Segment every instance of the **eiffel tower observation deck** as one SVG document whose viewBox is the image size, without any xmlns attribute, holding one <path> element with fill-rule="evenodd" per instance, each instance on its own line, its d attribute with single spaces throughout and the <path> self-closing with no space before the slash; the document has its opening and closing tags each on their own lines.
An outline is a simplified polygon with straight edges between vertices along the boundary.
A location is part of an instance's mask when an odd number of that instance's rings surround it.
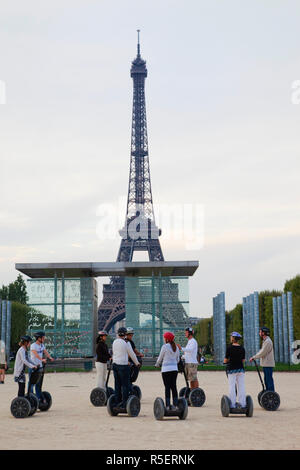
<svg viewBox="0 0 300 470">
<path fill-rule="evenodd" d="M 198 267 L 198 261 L 165 261 L 159 239 L 161 232 L 156 223 L 154 214 L 149 161 L 145 93 L 145 80 L 147 76 L 146 61 L 142 59 L 138 30 L 137 56 L 132 62 L 130 73 L 133 80 L 133 98 L 130 165 L 127 205 L 124 225 L 120 231 L 121 240 L 116 262 L 44 263 L 36 263 L 16 264 L 16 269 L 30 277 L 28 281 L 29 303 L 40 315 L 44 323 L 31 325 L 30 334 L 33 330 L 44 329 L 51 344 L 47 348 L 57 356 L 66 357 L 72 356 L 93 355 L 93 351 L 97 330 L 104 329 L 112 333 L 116 323 L 125 319 L 126 325 L 135 328 L 135 344 L 148 355 L 156 355 L 162 343 L 163 331 L 171 329 L 177 336 L 175 340 L 179 341 L 185 327 L 191 325 L 189 314 L 188 277 L 193 275 Z M 97 298 L 97 284 L 95 278 L 99 276 L 110 276 L 110 282 L 103 285 L 103 295 L 99 308 Z M 148 253 L 148 261 L 133 262 L 134 251 L 143 251 Z"/>
</svg>

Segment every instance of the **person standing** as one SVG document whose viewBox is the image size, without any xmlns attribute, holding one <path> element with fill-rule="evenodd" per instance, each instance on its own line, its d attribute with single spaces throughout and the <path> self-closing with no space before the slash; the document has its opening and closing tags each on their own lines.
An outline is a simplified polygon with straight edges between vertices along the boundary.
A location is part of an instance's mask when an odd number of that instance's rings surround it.
<svg viewBox="0 0 300 470">
<path fill-rule="evenodd" d="M 199 388 L 199 383 L 197 377 L 197 372 L 198 362 L 197 358 L 198 352 L 198 344 L 194 336 L 194 330 L 190 327 L 185 328 L 185 335 L 188 340 L 186 347 L 182 347 L 177 343 L 178 348 L 184 352 L 185 366 L 185 371 L 187 379 L 190 383 L 190 389 Z"/>
<path fill-rule="evenodd" d="M 234 408 L 237 406 L 237 401 L 241 408 L 246 408 L 245 379 L 245 371 L 244 367 L 245 359 L 245 351 L 244 347 L 239 344 L 239 340 L 243 337 L 237 332 L 232 332 L 230 337 L 231 345 L 227 346 L 226 354 L 224 359 L 224 363 L 227 364 L 227 375 L 229 383 L 229 396 L 231 403 L 231 407 Z"/>
<path fill-rule="evenodd" d="M 176 384 L 178 372 L 178 363 L 180 359 L 180 354 L 178 346 L 174 342 L 175 335 L 171 332 L 165 332 L 163 336 L 165 344 L 161 348 L 159 356 L 154 367 L 158 367 L 162 366 L 161 370 L 163 382 L 165 387 L 165 404 L 167 409 L 171 410 L 178 407 L 178 393 Z M 171 393 L 172 391 L 173 407 L 171 404 Z"/>
<path fill-rule="evenodd" d="M 0 343 L 0 384 L 4 384 L 5 378 L 5 372 L 7 368 L 7 358 L 5 345 L 4 341 L 1 340 Z"/>
<path fill-rule="evenodd" d="M 30 346 L 30 350 L 31 356 L 30 358 L 31 362 L 37 366 L 42 367 L 46 363 L 46 359 L 44 359 L 44 355 L 52 361 L 55 361 L 51 356 L 46 349 L 44 344 L 45 340 L 45 331 L 39 331 L 34 334 L 36 341 Z M 41 384 L 40 380 L 35 386 L 35 394 L 40 401 L 42 399 Z M 28 393 L 33 393 L 33 384 L 29 388 L 30 383 L 30 379 L 29 381 L 28 386 Z M 29 380 L 31 375 L 32 371 L 29 369 Z"/>
<path fill-rule="evenodd" d="M 133 340 L 134 330 L 132 327 L 127 327 L 126 330 L 126 340 L 130 343 L 133 350 L 137 357 L 144 357 L 144 355 L 140 352 L 137 349 Z M 131 359 L 130 360 L 132 363 Z"/>
<path fill-rule="evenodd" d="M 106 376 L 107 368 L 107 363 L 111 357 L 109 353 L 106 341 L 108 334 L 105 330 L 99 332 L 96 342 L 97 346 L 96 347 L 96 359 L 95 363 L 97 375 L 96 376 L 97 383 L 97 387 L 105 389 Z"/>
<path fill-rule="evenodd" d="M 260 350 L 253 356 L 249 359 L 251 363 L 255 359 L 261 359 L 261 366 L 263 367 L 264 377 L 264 381 L 266 389 L 270 391 L 275 391 L 274 383 L 273 378 L 273 369 L 275 366 L 274 354 L 273 345 L 272 341 L 270 337 L 270 332 L 269 328 L 262 326 L 259 331 L 259 334 L 262 339 L 262 346 Z"/>
<path fill-rule="evenodd" d="M 114 341 L 112 346 L 113 358 L 113 369 L 115 384 L 115 395 L 117 407 L 122 408 L 126 408 L 126 403 L 128 399 L 130 391 L 130 367 L 128 363 L 128 357 L 130 357 L 136 366 L 140 367 L 140 364 L 129 342 L 125 341 L 126 333 L 127 331 L 125 327 L 120 327 L 117 332 L 118 336 Z"/>
<path fill-rule="evenodd" d="M 25 397 L 25 384 L 26 380 L 25 375 L 25 371 L 26 365 L 29 369 L 30 372 L 34 370 L 38 367 L 32 363 L 28 357 L 28 353 L 27 349 L 30 345 L 32 338 L 26 335 L 20 338 L 19 346 L 21 346 L 17 352 L 15 360 L 14 369 L 14 381 L 18 383 L 18 397 Z"/>
</svg>

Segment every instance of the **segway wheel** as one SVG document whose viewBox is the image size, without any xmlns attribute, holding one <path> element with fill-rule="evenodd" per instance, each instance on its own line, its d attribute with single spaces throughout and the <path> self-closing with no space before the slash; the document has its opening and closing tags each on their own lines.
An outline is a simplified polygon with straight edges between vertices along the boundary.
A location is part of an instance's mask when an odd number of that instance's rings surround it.
<svg viewBox="0 0 300 470">
<path fill-rule="evenodd" d="M 264 390 L 263 390 L 259 392 L 257 397 L 259 405 L 262 406 L 261 403 L 261 397 L 264 392 Z"/>
<path fill-rule="evenodd" d="M 165 412 L 165 407 L 164 402 L 162 398 L 159 397 L 155 399 L 153 409 L 154 415 L 156 420 L 161 420 L 164 418 Z"/>
<path fill-rule="evenodd" d="M 24 397 L 16 397 L 12 402 L 10 407 L 12 415 L 16 418 L 25 418 L 29 416 L 31 411 L 31 406 L 29 400 L 28 400 Z"/>
<path fill-rule="evenodd" d="M 42 402 L 40 399 L 39 406 L 40 411 L 44 412 L 49 410 L 52 405 L 52 398 L 50 393 L 46 391 L 43 391 L 42 394 L 43 400 L 45 400 L 45 402 Z"/>
<path fill-rule="evenodd" d="M 29 400 L 31 406 L 31 410 L 29 416 L 32 416 L 37 410 L 39 406 L 39 401 L 37 397 L 32 393 L 30 393 L 26 395 L 27 400 Z"/>
<path fill-rule="evenodd" d="M 253 401 L 251 397 L 252 396 L 247 395 L 246 398 L 246 410 L 247 408 L 246 415 L 248 417 L 252 417 L 253 415 Z"/>
<path fill-rule="evenodd" d="M 185 420 L 188 414 L 188 404 L 187 400 L 183 397 L 182 397 L 178 399 L 178 407 L 180 411 L 180 413 L 178 416 L 180 420 Z"/>
<path fill-rule="evenodd" d="M 229 398 L 225 395 L 223 395 L 221 401 L 221 412 L 223 417 L 228 417 L 230 412 L 230 402 Z"/>
<path fill-rule="evenodd" d="M 189 397 L 189 401 L 192 407 L 201 407 L 205 403 L 206 397 L 204 391 L 200 388 L 195 388 L 190 391 Z"/>
<path fill-rule="evenodd" d="M 105 406 L 107 402 L 107 395 L 105 390 L 99 387 L 96 387 L 91 391 L 90 398 L 91 403 L 96 407 Z"/>
<path fill-rule="evenodd" d="M 136 417 L 139 415 L 140 409 L 140 401 L 138 397 L 134 395 L 131 395 L 127 401 L 126 405 L 126 409 L 129 417 Z"/>
<path fill-rule="evenodd" d="M 265 410 L 270 411 L 275 411 L 279 408 L 280 404 L 280 397 L 278 393 L 271 391 L 264 391 L 261 396 L 260 403 L 261 401 L 261 405 Z"/>
<path fill-rule="evenodd" d="M 119 413 L 114 411 L 114 407 L 115 407 L 117 403 L 116 404 L 115 396 L 116 395 L 112 394 L 107 401 L 107 407 L 108 413 L 112 416 L 117 416 L 118 414 Z"/>
<path fill-rule="evenodd" d="M 188 387 L 184 387 L 180 389 L 179 393 L 179 397 L 186 397 L 186 392 L 187 394 Z"/>
<path fill-rule="evenodd" d="M 133 393 L 135 396 L 139 398 L 140 401 L 142 397 L 142 393 L 140 387 L 136 385 L 133 385 L 132 387 Z"/>
</svg>

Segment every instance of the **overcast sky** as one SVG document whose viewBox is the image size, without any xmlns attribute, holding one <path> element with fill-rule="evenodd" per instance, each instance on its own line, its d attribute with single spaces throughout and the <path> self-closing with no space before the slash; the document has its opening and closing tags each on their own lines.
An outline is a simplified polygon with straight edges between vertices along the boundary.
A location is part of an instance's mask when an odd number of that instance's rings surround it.
<svg viewBox="0 0 300 470">
<path fill-rule="evenodd" d="M 136 54 L 136 29 L 141 28 L 141 54 L 147 62 L 146 97 L 151 175 L 154 206 L 181 204 L 201 205 L 204 209 L 204 243 L 201 249 L 188 249 L 185 239 L 174 240 L 171 233 L 162 226 L 161 246 L 166 260 L 199 260 L 199 269 L 190 282 L 190 315 L 209 317 L 212 313 L 212 297 L 224 289 L 226 296 L 226 309 L 232 308 L 253 290 L 282 289 L 285 280 L 299 273 L 300 237 L 299 133 L 300 106 L 292 102 L 292 85 L 300 76 L 299 1 L 178 0 L 79 0 L 2 2 L 0 8 L 0 77 L 6 88 L 6 104 L 0 104 L 0 234 L 0 284 L 13 281 L 17 276 L 15 262 L 115 261 L 120 243 L 118 233 L 112 241 L 99 236 L 99 206 L 106 204 L 118 205 L 119 199 L 127 196 L 129 167 L 132 97 L 131 62 Z"/>
</svg>

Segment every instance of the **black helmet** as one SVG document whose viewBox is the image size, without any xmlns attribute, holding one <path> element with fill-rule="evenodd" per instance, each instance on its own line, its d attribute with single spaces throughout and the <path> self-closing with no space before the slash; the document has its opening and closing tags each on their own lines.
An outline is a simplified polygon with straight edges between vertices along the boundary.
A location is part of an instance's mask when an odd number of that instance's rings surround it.
<svg viewBox="0 0 300 470">
<path fill-rule="evenodd" d="M 120 327 L 117 332 L 118 335 L 121 336 L 125 336 L 127 332 L 127 329 L 124 327 Z"/>
<path fill-rule="evenodd" d="M 25 336 L 21 336 L 20 340 L 22 341 L 31 342 L 32 340 L 32 338 L 28 335 L 23 335 Z"/>
<path fill-rule="evenodd" d="M 264 332 L 265 334 L 269 336 L 270 334 L 270 329 L 268 327 L 262 326 L 261 328 L 260 326 L 260 331 Z"/>
<path fill-rule="evenodd" d="M 34 337 L 37 339 L 41 337 L 44 337 L 45 336 L 45 332 L 43 331 L 39 331 L 35 333 L 34 332 Z"/>
<path fill-rule="evenodd" d="M 194 334 L 194 332 L 193 328 L 189 327 L 187 327 L 186 326 L 185 331 L 187 331 L 191 334 Z"/>
</svg>

